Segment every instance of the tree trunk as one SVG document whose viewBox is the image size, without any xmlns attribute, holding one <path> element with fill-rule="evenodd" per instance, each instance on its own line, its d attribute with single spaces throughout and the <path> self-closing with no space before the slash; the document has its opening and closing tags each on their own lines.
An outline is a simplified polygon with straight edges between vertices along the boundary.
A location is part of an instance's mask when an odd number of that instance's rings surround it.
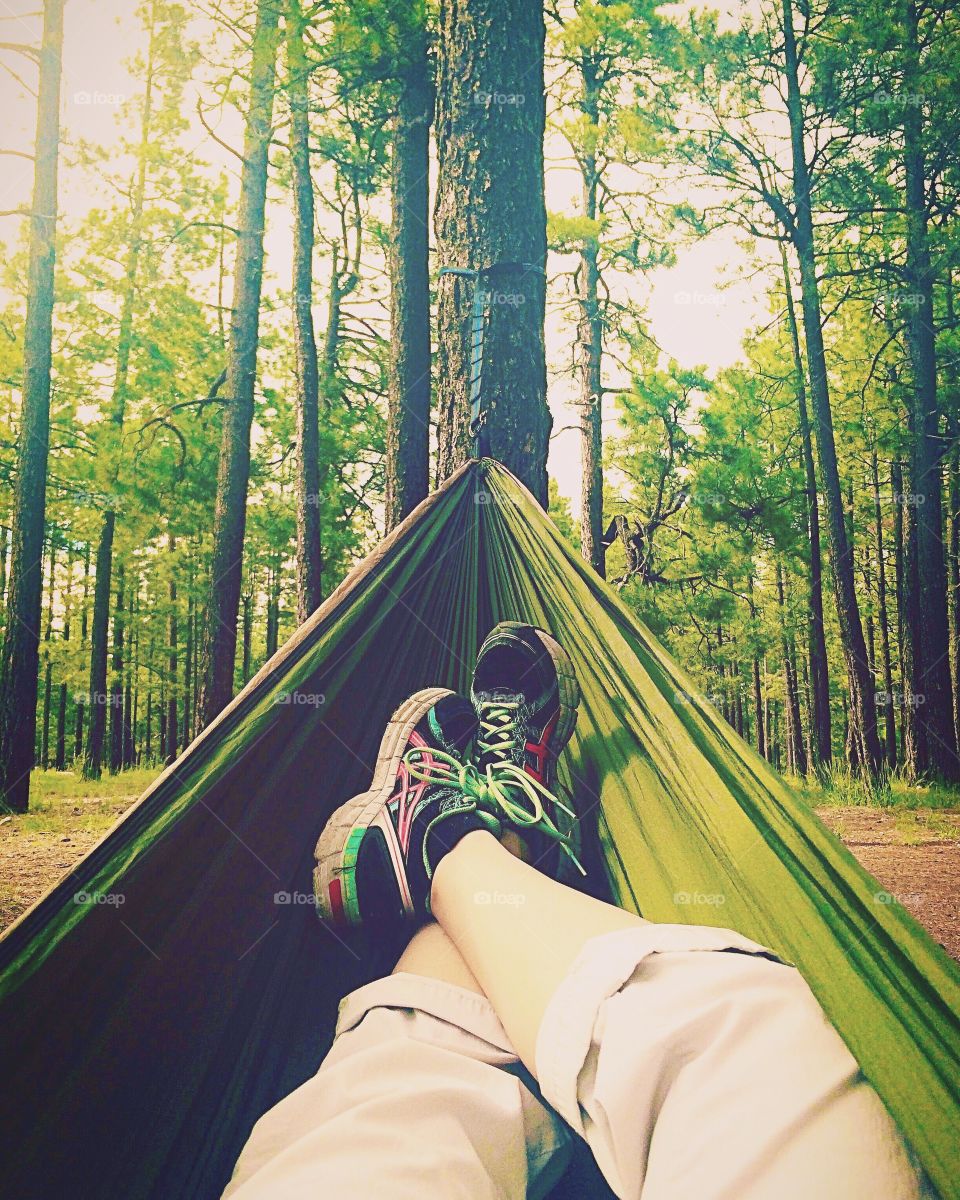
<svg viewBox="0 0 960 1200">
<path fill-rule="evenodd" d="M 90 571 L 90 545 L 85 543 L 83 563 L 83 581 L 80 616 L 80 639 L 81 647 L 86 647 L 89 633 L 89 593 Z M 85 724 L 86 708 L 84 696 L 78 692 L 75 696 L 74 750 L 73 758 L 78 763 L 83 755 L 83 741 Z"/>
<path fill-rule="evenodd" d="M 278 647 L 279 633 L 280 579 L 280 563 L 275 560 L 271 567 L 269 585 L 270 589 L 268 597 L 267 610 L 266 645 L 266 656 L 268 660 L 276 653 Z"/>
<path fill-rule="evenodd" d="M 865 629 L 868 663 L 871 675 L 875 680 L 878 674 L 876 652 L 876 628 L 872 608 L 868 606 Z M 863 577 L 864 595 L 869 598 L 873 592 L 873 580 L 869 553 L 864 555 Z"/>
<path fill-rule="evenodd" d="M 0 524 L 0 606 L 5 605 L 6 601 L 9 545 L 8 530 L 6 526 Z"/>
<path fill-rule="evenodd" d="M 799 338 L 799 329 L 794 303 L 791 279 L 785 247 L 781 247 L 787 314 L 794 365 L 805 475 L 807 520 L 810 546 L 809 612 L 808 621 L 808 657 L 812 704 L 811 742 L 814 750 L 812 765 L 817 769 L 829 769 L 832 758 L 832 729 L 829 676 L 829 663 L 826 642 L 823 594 L 823 554 L 821 540 L 818 486 L 806 392 L 804 367 Z"/>
<path fill-rule="evenodd" d="M 392 221 L 390 256 L 391 280 L 391 363 L 387 444 L 386 527 L 388 531 L 401 522 L 428 493 L 431 390 L 430 291 L 429 270 L 429 140 L 434 101 L 432 74 L 426 36 L 412 48 L 410 61 L 400 81 L 401 89 L 394 129 L 391 177 Z"/>
<path fill-rule="evenodd" d="M 915 722 L 915 707 L 910 703 L 914 638 L 912 627 L 914 623 L 909 611 L 908 598 L 909 550 L 905 519 L 904 486 L 902 463 L 895 458 L 891 467 L 891 485 L 895 508 L 895 585 L 898 619 L 898 662 L 900 678 L 900 761 L 907 779 L 915 779 L 917 774 L 917 732 Z"/>
<path fill-rule="evenodd" d="M 881 766 L 881 750 L 877 729 L 875 703 L 857 597 L 852 547 L 845 524 L 825 355 L 810 192 L 810 179 L 806 158 L 803 111 L 791 0 L 783 0 L 784 44 L 796 216 L 791 230 L 800 266 L 803 319 L 813 410 L 830 541 L 836 604 L 850 687 L 850 719 L 851 739 L 859 769 L 874 775 Z"/>
<path fill-rule="evenodd" d="M 313 315 L 313 260 L 315 229 L 315 209 L 310 157 L 309 83 L 310 71 L 304 41 L 305 25 L 299 0 L 291 0 L 291 11 L 286 23 L 289 106 L 291 114 L 290 143 L 294 215 L 293 276 L 293 304 L 297 394 L 296 411 L 298 448 L 296 485 L 297 581 L 297 622 L 302 623 L 319 605 L 322 599 L 322 573 L 320 520 L 319 439 L 319 373 Z"/>
<path fill-rule="evenodd" d="M 52 710 L 52 663 L 50 653 L 50 645 L 52 638 L 57 549 L 55 537 L 56 530 L 52 530 L 49 542 L 47 596 L 44 626 L 44 681 L 40 748 L 38 758 L 40 765 L 46 770 L 49 766 L 50 727 Z"/>
<path fill-rule="evenodd" d="M 192 684 L 194 668 L 194 601 L 192 593 L 193 581 L 191 567 L 191 576 L 189 581 L 190 593 L 188 597 L 188 604 L 184 660 L 183 708 L 182 727 L 182 746 L 187 747 L 193 739 L 192 724 Z"/>
<path fill-rule="evenodd" d="M 251 674 L 252 611 L 252 596 L 249 592 L 242 597 L 242 680 L 245 685 Z"/>
<path fill-rule="evenodd" d="M 906 332 L 912 379 L 913 435 L 911 442 L 911 482 L 916 542 L 919 622 L 919 643 L 915 659 L 914 693 L 920 701 L 916 722 L 924 726 L 926 759 L 920 766 L 949 782 L 960 781 L 960 767 L 953 718 L 946 569 L 943 542 L 940 415 L 938 406 L 936 354 L 933 303 L 933 272 L 928 238 L 923 107 L 915 102 L 902 105 L 906 191 L 906 279 L 907 293 Z M 921 71 L 917 7 L 913 0 L 905 0 L 904 94 L 912 98 L 920 94 L 924 85 Z"/>
<path fill-rule="evenodd" d="M 881 652 L 884 683 L 884 738 L 887 764 L 891 770 L 896 766 L 897 746 L 890 637 L 889 613 L 887 599 L 887 584 L 878 457 L 875 449 L 871 457 L 872 478 L 874 491 L 874 509 L 878 574 L 879 612 Z"/>
<path fill-rule="evenodd" d="M 951 620 L 951 660 L 954 726 L 957 742 L 960 747 L 960 367 L 955 356 L 949 356 L 945 370 L 947 389 L 946 400 L 948 439 L 951 449 L 948 460 L 949 487 L 948 491 L 950 540 L 948 562 L 949 609 Z M 948 270 L 946 274 L 946 328 L 953 329 L 955 322 L 954 295 L 952 273 Z"/>
<path fill-rule="evenodd" d="M 123 564 L 118 562 L 116 573 L 117 582 L 113 637 L 112 674 L 109 699 L 111 722 L 111 744 L 110 767 L 112 773 L 118 772 L 123 767 L 123 681 L 125 626 L 125 578 Z"/>
<path fill-rule="evenodd" d="M 66 739 L 68 688 L 65 680 L 61 680 L 58 690 L 57 703 L 56 738 L 54 768 L 60 772 L 66 769 Z M 71 636 L 71 628 L 73 605 L 73 592 L 74 556 L 72 546 L 68 543 L 66 570 L 66 582 L 64 592 L 64 609 L 62 639 L 64 643 L 69 643 Z"/>
<path fill-rule="evenodd" d="M 0 795 L 10 810 L 23 812 L 28 808 L 30 775 L 34 757 L 42 581 L 42 565 L 49 433 L 52 321 L 53 314 L 61 68 L 64 0 L 47 0 L 44 6 L 43 32 L 40 52 L 34 186 L 31 206 L 27 306 L 24 333 L 21 422 L 17 446 L 16 475 L 11 537 L 11 559 L 6 620 L 0 664 Z"/>
<path fill-rule="evenodd" d="M 761 679 L 760 663 L 758 658 L 754 656 L 752 666 L 753 688 L 756 734 L 756 746 L 758 754 L 762 757 L 767 757 L 764 714 L 764 704 Z"/>
<path fill-rule="evenodd" d="M 486 279 L 489 295 L 481 392 L 485 412 L 484 449 L 518 476 L 545 508 L 548 496 L 546 463 L 552 420 L 547 406 L 544 337 L 546 239 L 543 162 L 545 103 L 543 81 L 544 7 L 529 0 L 443 0 L 440 15 L 440 68 L 437 139 L 439 167 L 436 227 L 440 266 L 474 269 L 504 265 Z M 471 454 L 468 406 L 470 352 L 467 335 L 473 288 L 467 281 L 455 277 L 444 281 L 439 302 L 438 374 L 445 386 L 439 420 L 438 476 L 445 478 Z"/>
<path fill-rule="evenodd" d="M 279 0 L 259 0 L 253 46 L 250 96 L 245 135 L 238 223 L 238 240 L 224 410 L 213 529 L 213 543 L 203 645 L 203 665 L 198 717 L 201 727 L 206 727 L 232 698 L 239 598 L 241 589 L 250 455 L 250 435 L 254 409 L 260 306 L 264 253 L 264 222 L 278 39 Z"/>
<path fill-rule="evenodd" d="M 115 512 L 108 510 L 101 528 L 97 554 L 93 609 L 90 636 L 90 652 L 89 716 L 84 771 L 85 778 L 99 778 L 102 770 L 103 748 L 106 729 L 106 716 L 109 698 L 107 692 L 107 671 L 109 612 L 112 566 L 112 550 L 115 522 Z"/>
<path fill-rule="evenodd" d="M 602 386 L 603 328 L 599 297 L 599 236 L 589 232 L 585 237 L 580 254 L 578 300 L 579 315 L 577 352 L 580 389 L 581 481 L 581 553 L 601 577 L 605 577 L 605 548 L 603 542 L 603 481 Z M 599 86 L 596 60 L 588 50 L 580 55 L 579 64 L 582 92 L 579 108 L 594 128 L 599 124 Z M 599 214 L 598 196 L 599 170 L 595 151 L 588 147 L 581 158 L 583 209 L 585 218 L 592 223 L 597 222 Z"/>
<path fill-rule="evenodd" d="M 777 592 L 781 618 L 781 649 L 783 661 L 785 688 L 785 709 L 788 771 L 800 775 L 805 775 L 807 771 L 794 645 L 788 633 L 789 625 L 786 604 L 786 587 L 782 568 L 778 562 L 776 569 Z"/>
<path fill-rule="evenodd" d="M 140 581 L 138 576 L 134 587 L 130 591 L 128 603 L 128 629 L 129 629 L 124 701 L 124 735 L 123 764 L 125 770 L 136 765 L 137 751 L 137 681 L 139 676 L 140 596 Z"/>
<path fill-rule="evenodd" d="M 168 586 L 168 598 L 170 605 L 170 612 L 168 626 L 168 654 L 169 692 L 168 700 L 166 761 L 169 765 L 177 756 L 179 727 L 177 700 L 178 680 L 178 646 L 177 589 L 173 561 L 176 550 L 176 540 L 172 532 L 168 537 L 168 547 L 171 557 L 171 571 Z"/>
</svg>

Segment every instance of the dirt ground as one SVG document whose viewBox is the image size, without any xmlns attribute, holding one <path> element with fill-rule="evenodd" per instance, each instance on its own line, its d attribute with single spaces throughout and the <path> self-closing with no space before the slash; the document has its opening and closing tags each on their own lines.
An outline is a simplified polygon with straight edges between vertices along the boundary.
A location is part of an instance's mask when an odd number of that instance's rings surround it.
<svg viewBox="0 0 960 1200">
<path fill-rule="evenodd" d="M 820 816 L 841 838 L 865 868 L 870 871 L 885 890 L 905 907 L 955 959 L 960 959 L 960 811 L 905 811 L 862 807 L 836 808 L 817 809 Z"/>
<path fill-rule="evenodd" d="M 5 928 L 38 899 L 96 843 L 137 797 L 128 793 L 113 796 L 45 802 L 39 812 L 3 816 L 0 820 L 0 929 Z"/>
<path fill-rule="evenodd" d="M 960 960 L 960 811 L 943 811 L 826 807 L 817 810 L 822 819 L 839 835 L 885 890 L 902 903 L 951 955 Z M 34 902 L 100 838 L 135 797 L 129 795 L 63 800 L 42 816 L 11 816 L 0 819 L 0 929 L 4 928 Z"/>
</svg>

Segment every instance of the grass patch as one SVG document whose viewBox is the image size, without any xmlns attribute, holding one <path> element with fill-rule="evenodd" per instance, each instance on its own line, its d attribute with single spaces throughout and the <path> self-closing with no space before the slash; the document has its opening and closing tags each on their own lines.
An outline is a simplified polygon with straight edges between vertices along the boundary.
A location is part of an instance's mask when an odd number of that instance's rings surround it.
<svg viewBox="0 0 960 1200">
<path fill-rule="evenodd" d="M 130 769 L 114 775 L 106 773 L 98 780 L 86 780 L 76 771 L 39 770 L 34 772 L 31 781 L 31 805 L 59 799 L 85 800 L 102 798 L 111 799 L 121 796 L 139 796 L 163 769 L 155 766 Z"/>
<path fill-rule="evenodd" d="M 937 783 L 912 784 L 896 773 L 871 785 L 843 769 L 835 769 L 826 780 L 791 779 L 792 786 L 814 807 L 869 807 L 905 811 L 928 810 L 952 810 L 960 808 L 960 789 Z"/>
<path fill-rule="evenodd" d="M 960 826 L 955 815 L 936 810 L 920 811 L 909 809 L 902 809 L 895 812 L 894 817 L 896 837 L 900 844 L 910 846 L 932 841 L 942 841 L 957 840 L 960 835 Z"/>
<path fill-rule="evenodd" d="M 98 833 L 108 829 L 158 775 L 159 768 L 135 768 L 112 776 L 106 774 L 99 780 L 87 780 L 75 771 L 36 771 L 32 776 L 29 812 L 22 814 L 12 814 L 11 821 L 19 832 L 50 835 L 78 831 Z"/>
</svg>

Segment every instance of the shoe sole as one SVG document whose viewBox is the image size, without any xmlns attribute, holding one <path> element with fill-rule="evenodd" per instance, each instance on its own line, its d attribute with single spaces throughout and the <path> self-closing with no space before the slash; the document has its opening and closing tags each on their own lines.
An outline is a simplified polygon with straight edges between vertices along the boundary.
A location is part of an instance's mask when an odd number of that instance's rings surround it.
<svg viewBox="0 0 960 1200">
<path fill-rule="evenodd" d="M 501 622 L 493 630 L 484 643 L 495 634 L 502 632 L 516 633 L 521 630 L 530 630 L 535 634 L 550 657 L 557 675 L 560 710 L 553 737 L 557 748 L 555 758 L 559 757 L 569 741 L 576 727 L 581 691 L 573 669 L 572 661 L 564 648 L 548 633 L 534 626 L 521 622 Z"/>
<path fill-rule="evenodd" d="M 389 818 L 383 823 L 378 821 L 395 789 L 398 769 L 412 732 L 427 711 L 441 699 L 455 693 L 443 688 L 430 688 L 418 692 L 404 701 L 393 714 L 382 738 L 371 787 L 337 808 L 326 824 L 315 848 L 316 866 L 313 874 L 316 908 L 322 921 L 340 928 L 356 927 L 362 921 L 357 894 L 355 872 L 360 846 L 368 829 L 376 823 L 384 834 L 397 875 L 405 909 L 412 913 L 413 907 L 405 882 L 400 846 Z"/>
</svg>

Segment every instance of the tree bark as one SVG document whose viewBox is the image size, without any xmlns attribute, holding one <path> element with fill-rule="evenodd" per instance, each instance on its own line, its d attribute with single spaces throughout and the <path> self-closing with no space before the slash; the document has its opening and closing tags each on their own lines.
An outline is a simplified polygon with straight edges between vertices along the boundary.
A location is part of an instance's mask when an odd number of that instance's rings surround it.
<svg viewBox="0 0 960 1200">
<path fill-rule="evenodd" d="M 810 190 L 811 185 L 804 142 L 804 122 L 791 0 L 783 0 L 784 46 L 796 214 L 791 231 L 800 266 L 803 320 L 813 409 L 830 542 L 836 604 L 850 688 L 850 739 L 859 770 L 871 775 L 879 772 L 882 756 L 878 734 L 874 696 L 856 590 L 852 547 L 845 524 L 826 364 Z"/>
<path fill-rule="evenodd" d="M 818 485 L 806 391 L 804 366 L 799 339 L 799 330 L 785 246 L 781 246 L 787 314 L 795 374 L 800 432 L 805 474 L 807 521 L 810 545 L 809 613 L 808 620 L 808 658 L 812 705 L 811 743 L 813 747 L 812 765 L 817 769 L 828 770 L 832 760 L 832 725 L 829 676 L 829 661 L 827 652 L 823 595 L 823 554 L 821 536 Z"/>
<path fill-rule="evenodd" d="M 949 524 L 950 538 L 948 560 L 949 609 L 951 621 L 951 659 L 954 727 L 958 746 L 960 746 L 960 367 L 955 356 L 950 356 L 945 371 L 948 442 L 951 448 L 947 461 L 949 484 L 948 488 Z M 953 329 L 956 319 L 952 273 L 948 270 L 946 274 L 946 328 Z"/>
<path fill-rule="evenodd" d="M 40 748 L 38 760 L 43 769 L 47 769 L 49 765 L 50 726 L 52 709 L 52 663 L 50 653 L 50 645 L 52 638 L 54 601 L 56 574 L 56 549 L 55 530 L 52 530 L 49 541 L 47 601 L 44 628 L 44 683 Z"/>
<path fill-rule="evenodd" d="M 112 672 L 109 699 L 111 722 L 111 743 L 110 766 L 111 772 L 115 773 L 123 768 L 123 732 L 124 724 L 123 701 L 123 675 L 125 644 L 125 576 L 122 562 L 117 564 L 116 575 L 116 604 L 114 614 Z"/>
<path fill-rule="evenodd" d="M 213 528 L 213 543 L 203 645 L 203 665 L 198 717 L 201 728 L 207 726 L 232 697 L 250 464 L 250 435 L 254 411 L 260 307 L 264 253 L 264 221 L 278 41 L 279 0 L 259 0 L 253 46 L 249 107 L 246 124 L 238 222 L 238 241 L 224 411 Z"/>
<path fill-rule="evenodd" d="M 795 647 L 788 631 L 789 626 L 786 605 L 786 588 L 783 570 L 779 562 L 776 568 L 777 590 L 781 619 L 781 649 L 783 661 L 785 688 L 785 706 L 788 771 L 805 776 L 807 769 L 796 666 Z"/>
<path fill-rule="evenodd" d="M 266 657 L 268 661 L 277 651 L 279 638 L 280 578 L 280 564 L 278 559 L 271 565 L 267 606 L 266 645 Z"/>
<path fill-rule="evenodd" d="M 252 596 L 249 592 L 242 597 L 242 657 L 241 670 L 242 680 L 245 685 L 251 674 L 252 607 Z"/>
<path fill-rule="evenodd" d="M 879 617 L 881 650 L 884 685 L 884 737 L 887 765 L 892 770 L 896 766 L 897 744 L 890 637 L 889 612 L 887 598 L 887 582 L 878 457 L 875 449 L 871 457 L 872 478 L 874 491 L 874 509 L 878 574 Z"/>
<path fill-rule="evenodd" d="M 171 555 L 170 574 L 168 585 L 168 600 L 170 604 L 170 612 L 168 622 L 168 668 L 169 688 L 167 718 L 167 732 L 166 760 L 168 764 L 174 761 L 177 755 L 180 726 L 178 716 L 177 696 L 178 684 L 178 634 L 177 603 L 178 595 L 174 567 L 174 557 L 176 550 L 176 540 L 172 532 L 168 537 L 168 549 Z"/>
<path fill-rule="evenodd" d="M 136 576 L 133 587 L 129 589 L 128 606 L 128 633 L 125 669 L 123 742 L 123 768 L 127 769 L 135 765 L 136 755 L 136 711 L 137 697 L 135 683 L 139 670 L 139 605 L 140 579 Z"/>
<path fill-rule="evenodd" d="M 434 103 L 433 78 L 426 34 L 418 38 L 400 81 L 400 94 L 394 128 L 391 171 L 392 224 L 390 250 L 391 286 L 391 364 L 387 443 L 386 528 L 388 532 L 406 517 L 428 493 L 431 390 L 430 284 L 429 277 L 429 141 Z"/>
<path fill-rule="evenodd" d="M 57 699 L 56 737 L 54 767 L 58 772 L 66 769 L 66 736 L 68 693 L 68 687 L 65 679 L 61 679 Z M 66 565 L 66 582 L 64 590 L 64 608 L 62 638 L 63 643 L 70 643 L 73 605 L 73 597 L 74 555 L 72 547 L 68 542 Z"/>
<path fill-rule="evenodd" d="M 0 606 L 5 605 L 6 601 L 9 545 L 8 530 L 6 526 L 0 524 Z"/>
<path fill-rule="evenodd" d="M 754 656 L 752 664 L 753 695 L 755 716 L 756 746 L 758 754 L 762 757 L 766 758 L 766 743 L 764 713 L 764 704 L 762 688 L 760 662 L 758 658 Z"/>
<path fill-rule="evenodd" d="M 34 185 L 31 206 L 27 304 L 22 375 L 22 410 L 17 452 L 11 539 L 11 559 L 6 620 L 0 664 L 0 796 L 12 811 L 27 811 L 35 739 L 47 465 L 48 461 L 54 273 L 56 242 L 60 94 L 63 35 L 63 0 L 50 0 L 45 4 L 40 54 Z"/>
<path fill-rule="evenodd" d="M 322 570 L 320 520 L 319 439 L 319 377 L 318 356 L 313 317 L 313 262 L 315 231 L 315 206 L 310 160 L 309 80 L 311 74 L 304 42 L 305 26 L 300 0 L 292 0 L 286 27 L 288 94 L 291 116 L 290 145 L 294 210 L 293 277 L 293 305 L 297 387 L 296 410 L 298 451 L 296 483 L 297 585 L 297 622 L 302 623 L 319 605 L 322 599 Z"/>
<path fill-rule="evenodd" d="M 435 218 L 440 266 L 475 269 L 515 263 L 488 277 L 489 297 L 481 393 L 486 414 L 483 449 L 514 472 L 545 508 L 548 497 L 546 462 L 552 421 L 547 405 L 544 336 L 546 239 L 543 150 L 545 103 L 543 83 L 544 17 L 542 5 L 527 0 L 443 0 L 440 15 L 440 69 L 437 118 L 439 177 Z M 449 476 L 471 453 L 468 406 L 470 352 L 467 335 L 473 286 L 456 276 L 443 281 L 439 303 L 438 375 L 445 385 L 439 416 L 439 478 Z"/>
<path fill-rule="evenodd" d="M 603 325 L 599 297 L 599 237 L 588 233 L 580 252 L 578 302 L 579 313 L 577 354 L 579 358 L 581 466 L 581 553 L 601 577 L 605 577 L 605 548 L 603 540 L 603 476 L 602 391 Z M 599 124 L 599 82 L 596 62 L 588 50 L 579 57 L 582 93 L 579 107 L 594 128 Z M 583 212 L 589 222 L 596 222 L 599 214 L 598 196 L 599 172 L 596 152 L 588 146 L 581 158 Z"/>
<path fill-rule="evenodd" d="M 925 759 L 919 766 L 949 782 L 960 781 L 960 761 L 954 729 L 946 568 L 943 543 L 940 412 L 938 407 L 936 352 L 933 305 L 933 273 L 928 236 L 923 107 L 913 102 L 903 104 L 906 229 L 907 343 L 912 378 L 913 436 L 911 440 L 911 481 L 917 562 L 918 607 L 922 615 L 915 663 L 914 692 L 920 702 L 916 719 L 924 728 Z M 917 7 L 913 0 L 904 0 L 904 94 L 912 99 L 921 93 L 924 83 L 921 72 Z"/>
<path fill-rule="evenodd" d="M 184 658 L 183 708 L 182 723 L 182 746 L 187 747 L 193 739 L 192 724 L 192 695 L 194 667 L 194 621 L 195 615 L 194 608 L 192 566 L 189 584 L 188 604 Z"/>
<path fill-rule="evenodd" d="M 894 459 L 891 468 L 891 486 L 895 507 L 894 541 L 895 545 L 895 589 L 897 601 L 898 639 L 898 660 L 900 680 L 900 761 L 907 779 L 915 779 L 917 772 L 917 732 L 915 722 L 915 707 L 910 703 L 911 689 L 915 621 L 910 611 L 908 581 L 910 570 L 910 557 L 905 515 L 903 467 L 899 459 Z"/>
</svg>

